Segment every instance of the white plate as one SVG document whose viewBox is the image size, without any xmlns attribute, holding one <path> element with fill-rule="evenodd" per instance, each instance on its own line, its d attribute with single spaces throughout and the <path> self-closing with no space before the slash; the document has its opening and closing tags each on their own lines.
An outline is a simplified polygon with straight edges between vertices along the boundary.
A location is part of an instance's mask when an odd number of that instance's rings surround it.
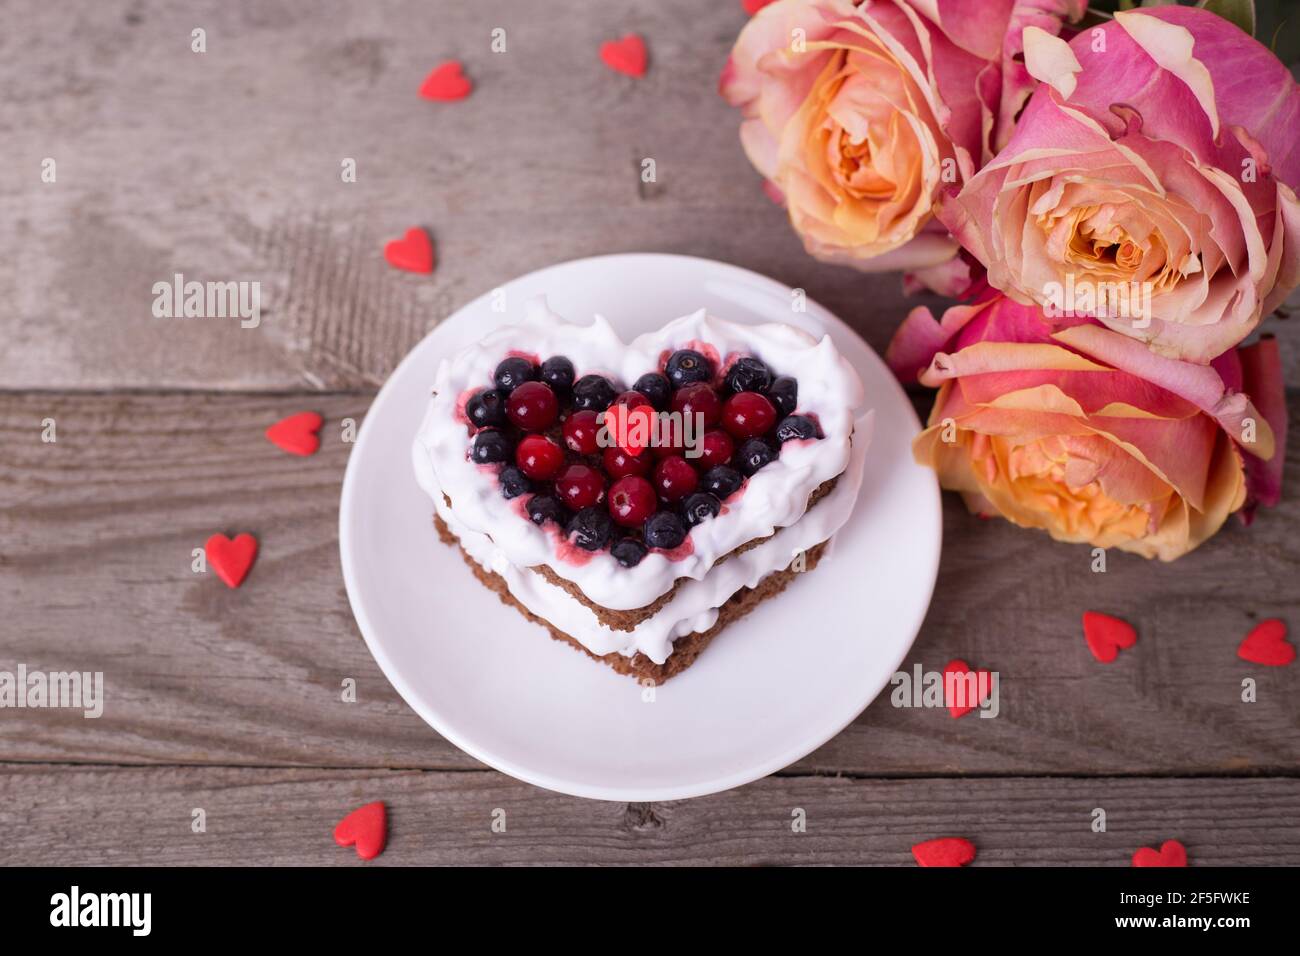
<svg viewBox="0 0 1300 956">
<path fill-rule="evenodd" d="M 844 323 L 810 300 L 805 313 L 792 312 L 792 289 L 742 268 L 692 257 L 631 253 L 578 260 L 540 270 L 505 284 L 507 313 L 494 312 L 491 292 L 472 302 L 438 325 L 399 365 L 370 408 L 349 462 L 341 499 L 340 542 L 343 573 L 356 620 L 378 665 L 408 704 L 450 742 L 502 772 L 543 787 L 579 796 L 624 801 L 678 800 L 748 783 L 799 760 L 839 732 L 875 698 L 901 664 L 922 622 L 936 579 L 941 539 L 940 496 L 932 473 L 913 462 L 909 446 L 920 425 L 903 392 L 880 359 Z M 861 376 L 878 418 L 858 504 L 826 562 L 719 635 L 691 668 L 656 690 L 650 703 L 636 682 L 558 642 L 478 584 L 456 550 L 439 543 L 431 523 L 432 505 L 417 485 L 411 468 L 411 446 L 439 360 L 500 324 L 520 319 L 526 299 L 544 293 L 556 312 L 581 323 L 602 312 L 626 340 L 700 307 L 731 321 L 796 323 L 819 335 L 827 331 Z"/>
</svg>

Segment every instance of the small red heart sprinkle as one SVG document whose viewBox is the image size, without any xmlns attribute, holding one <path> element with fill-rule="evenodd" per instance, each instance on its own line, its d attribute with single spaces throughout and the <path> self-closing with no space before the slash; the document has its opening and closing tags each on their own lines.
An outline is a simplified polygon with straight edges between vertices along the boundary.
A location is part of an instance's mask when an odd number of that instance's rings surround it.
<svg viewBox="0 0 1300 956">
<path fill-rule="evenodd" d="M 309 456 L 315 453 L 319 447 L 319 438 L 317 432 L 322 424 L 322 417 L 316 412 L 302 412 L 281 419 L 266 430 L 265 437 L 279 448 L 294 455 Z"/>
<path fill-rule="evenodd" d="M 918 864 L 923 867 L 960 867 L 969 863 L 976 857 L 976 848 L 968 839 L 954 837 L 944 837 L 921 842 L 911 847 L 912 854 Z"/>
<path fill-rule="evenodd" d="M 252 565 L 257 553 L 258 545 L 257 539 L 250 533 L 239 533 L 233 540 L 218 532 L 208 538 L 204 548 L 207 562 L 225 584 L 231 588 L 239 587 Z"/>
<path fill-rule="evenodd" d="M 355 809 L 339 822 L 332 833 L 337 844 L 344 847 L 354 845 L 358 856 L 364 860 L 374 859 L 385 849 L 387 829 L 385 804 L 381 801 L 375 801 Z"/>
<path fill-rule="evenodd" d="M 419 93 L 422 98 L 438 101 L 455 101 L 463 99 L 469 95 L 473 87 L 469 79 L 463 75 L 461 62 L 457 60 L 450 60 L 439 65 L 430 72 L 421 85 Z"/>
<path fill-rule="evenodd" d="M 615 71 L 634 77 L 641 77 L 645 75 L 647 64 L 647 51 L 644 41 L 637 34 L 627 34 L 619 40 L 605 42 L 600 49 L 600 57 L 606 66 Z"/>
<path fill-rule="evenodd" d="M 390 241 L 385 247 L 384 256 L 388 263 L 396 268 L 419 273 L 431 273 L 434 265 L 434 251 L 432 243 L 425 229 L 416 227 L 408 230 L 402 239 Z"/>
<path fill-rule="evenodd" d="M 975 693 L 980 699 L 970 701 L 968 692 L 969 684 L 963 676 L 972 673 L 972 669 L 967 662 L 959 659 L 953 659 L 943 669 L 944 681 L 945 704 L 953 718 L 960 718 L 975 708 L 987 696 L 990 686 L 988 669 L 976 670 L 976 688 Z"/>
<path fill-rule="evenodd" d="M 1132 861 L 1132 867 L 1184 867 L 1188 865 L 1187 853 L 1185 848 L 1178 840 L 1168 840 L 1163 843 L 1159 851 L 1148 847 L 1142 847 L 1133 854 Z"/>
<path fill-rule="evenodd" d="M 1286 641 L 1287 629 L 1285 622 L 1279 619 L 1268 619 L 1261 622 L 1251 630 L 1238 647 L 1237 654 L 1239 658 L 1252 663 L 1271 666 L 1284 666 L 1294 661 L 1297 655 L 1296 648 Z"/>
<path fill-rule="evenodd" d="M 1137 634 L 1133 626 L 1118 618 L 1092 611 L 1086 611 L 1082 617 L 1085 640 L 1089 649 L 1098 662 L 1110 663 L 1117 659 L 1119 649 L 1132 647 L 1137 639 Z"/>
<path fill-rule="evenodd" d="M 741 0 L 742 6 L 746 13 L 752 16 L 760 10 L 776 1 L 774 0 Z"/>
</svg>

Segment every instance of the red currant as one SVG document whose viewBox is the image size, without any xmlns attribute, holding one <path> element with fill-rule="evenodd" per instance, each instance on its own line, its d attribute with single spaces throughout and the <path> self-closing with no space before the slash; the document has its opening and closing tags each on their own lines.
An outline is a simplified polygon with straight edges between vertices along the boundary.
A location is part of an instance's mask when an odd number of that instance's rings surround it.
<svg viewBox="0 0 1300 956">
<path fill-rule="evenodd" d="M 641 406 L 651 406 L 651 403 L 647 397 L 639 391 L 633 390 L 628 390 L 619 394 L 610 405 L 624 405 L 630 408 Z"/>
<path fill-rule="evenodd" d="M 537 480 L 547 480 L 559 473 L 564 464 L 565 458 L 563 450 L 560 446 L 550 439 L 540 435 L 528 435 L 521 440 L 516 450 L 516 464 L 527 477 Z"/>
<path fill-rule="evenodd" d="M 727 432 L 720 429 L 711 429 L 704 434 L 702 441 L 701 456 L 693 460 L 693 464 L 702 471 L 730 462 L 734 449 L 733 440 Z"/>
<path fill-rule="evenodd" d="M 667 501 L 677 501 L 694 491 L 698 483 L 697 473 L 681 456 L 661 459 L 656 466 L 654 473 L 654 485 L 659 495 Z"/>
<path fill-rule="evenodd" d="M 640 526 L 656 510 L 657 504 L 655 492 L 649 481 L 639 476 L 625 476 L 617 481 L 610 487 L 607 504 L 611 516 L 617 523 L 626 527 Z"/>
<path fill-rule="evenodd" d="M 652 464 L 652 456 L 644 452 L 636 455 L 631 455 L 621 448 L 613 447 L 607 447 L 603 453 L 603 468 L 611 478 L 617 479 L 629 476 L 643 476 L 649 472 Z"/>
<path fill-rule="evenodd" d="M 543 431 L 554 423 L 558 415 L 558 403 L 554 393 L 546 384 L 536 381 L 529 381 L 518 386 L 509 396 L 506 403 L 507 415 L 513 423 L 523 430 L 534 432 Z"/>
<path fill-rule="evenodd" d="M 597 437 L 599 430 L 598 413 L 591 410 L 581 410 L 569 415 L 564 422 L 563 431 L 565 443 L 569 449 L 578 454 L 585 455 L 595 454 L 597 450 Z"/>
<path fill-rule="evenodd" d="M 680 419 L 672 417 L 662 417 L 659 422 L 661 443 L 652 445 L 651 452 L 658 459 L 681 455 L 684 444 Z"/>
<path fill-rule="evenodd" d="M 702 415 L 702 424 L 706 427 L 717 424 L 721 417 L 722 403 L 717 394 L 707 383 L 700 382 L 684 386 L 675 393 L 672 400 L 672 409 L 685 415 Z"/>
<path fill-rule="evenodd" d="M 776 422 L 776 410 L 770 400 L 757 392 L 741 392 L 730 397 L 723 406 L 722 415 L 722 425 L 733 437 L 741 439 L 760 436 L 768 432 Z"/>
<path fill-rule="evenodd" d="M 597 504 L 605 490 L 605 483 L 600 473 L 585 465 L 573 463 L 568 465 L 555 481 L 556 491 L 562 502 L 571 509 L 576 510 Z"/>
</svg>

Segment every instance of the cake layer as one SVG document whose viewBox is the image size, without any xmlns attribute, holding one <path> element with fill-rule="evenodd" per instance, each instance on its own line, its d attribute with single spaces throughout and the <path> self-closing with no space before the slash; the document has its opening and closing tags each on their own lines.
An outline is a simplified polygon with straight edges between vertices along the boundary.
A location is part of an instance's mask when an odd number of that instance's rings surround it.
<svg viewBox="0 0 1300 956">
<path fill-rule="evenodd" d="M 675 639 L 670 656 L 663 663 L 656 663 L 641 652 L 628 656 L 616 652 L 600 655 L 594 653 L 581 642 L 529 610 L 512 595 L 504 578 L 482 567 L 460 547 L 462 557 L 481 583 L 496 594 L 502 602 L 516 609 L 527 619 L 546 628 L 554 639 L 566 643 L 595 660 L 603 662 L 619 673 L 657 686 L 689 667 L 722 629 L 747 614 L 765 600 L 780 593 L 800 574 L 806 574 L 816 567 L 828 547 L 827 541 L 806 552 L 803 572 L 788 569 L 769 574 L 754 587 L 743 588 L 731 596 L 719 609 L 713 624 L 706 631 L 695 631 Z M 445 543 L 458 547 L 457 539 L 436 516 L 439 535 Z"/>
<path fill-rule="evenodd" d="M 573 638 L 598 658 L 613 653 L 631 657 L 639 653 L 656 664 L 663 664 L 673 652 L 674 641 L 689 634 L 707 632 L 717 620 L 719 607 L 740 590 L 757 586 L 767 575 L 788 569 L 798 556 L 829 540 L 847 521 L 857 500 L 867 442 L 854 445 L 852 458 L 833 490 L 819 504 L 791 526 L 776 531 L 755 546 L 716 564 L 703 580 L 686 580 L 660 609 L 629 632 L 604 626 L 593 610 L 530 568 L 515 566 L 493 539 L 464 525 L 439 492 L 433 497 L 437 518 L 475 563 L 502 578 L 512 597 L 532 613 Z"/>
<path fill-rule="evenodd" d="M 703 580 L 718 560 L 745 544 L 798 522 L 814 489 L 843 472 L 851 456 L 855 412 L 862 401 L 861 383 L 827 336 L 818 341 L 804 331 L 782 324 L 747 325 L 728 322 L 697 312 L 624 344 L 602 316 L 587 325 L 570 324 L 537 301 L 530 303 L 524 323 L 499 328 L 439 366 L 433 398 L 412 450 L 417 478 L 436 503 L 444 490 L 454 503 L 456 519 L 463 528 L 489 537 L 516 568 L 540 567 L 578 588 L 592 604 L 614 610 L 642 609 L 670 591 L 679 579 Z M 554 529 L 541 528 L 520 517 L 519 504 L 502 498 L 493 476 L 467 458 L 467 430 L 460 408 L 466 396 L 491 381 L 494 368 L 504 356 L 524 350 L 540 358 L 564 354 L 574 363 L 578 375 L 601 373 L 623 388 L 643 374 L 660 368 L 663 355 L 683 346 L 714 351 L 724 366 L 728 358 L 752 354 L 799 382 L 798 412 L 816 416 L 824 437 L 818 441 L 787 441 L 778 457 L 749 479 L 736 500 L 744 503 L 691 529 L 689 553 L 670 556 L 654 551 L 633 568 L 623 568 L 607 551 L 569 560 L 573 549 L 557 549 Z"/>
</svg>

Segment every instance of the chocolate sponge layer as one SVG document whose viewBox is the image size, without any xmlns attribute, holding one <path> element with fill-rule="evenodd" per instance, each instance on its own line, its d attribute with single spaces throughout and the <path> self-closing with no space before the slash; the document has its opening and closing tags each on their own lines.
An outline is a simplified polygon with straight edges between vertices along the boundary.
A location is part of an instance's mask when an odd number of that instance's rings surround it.
<svg viewBox="0 0 1300 956">
<path fill-rule="evenodd" d="M 615 652 L 600 657 L 592 653 L 576 639 L 529 611 L 510 594 L 506 581 L 499 575 L 482 567 L 461 548 L 455 536 L 436 514 L 433 520 L 439 537 L 444 543 L 458 548 L 465 562 L 483 585 L 497 594 L 502 602 L 513 607 L 529 620 L 545 627 L 554 639 L 564 642 L 594 659 L 605 663 L 621 674 L 658 685 L 689 667 L 718 633 L 729 624 L 739 619 L 768 598 L 780 593 L 798 576 L 813 570 L 823 555 L 828 543 L 824 542 L 805 551 L 804 571 L 789 569 L 768 574 L 754 588 L 742 588 L 721 605 L 716 622 L 707 631 L 690 633 L 675 640 L 672 653 L 663 664 L 657 664 L 640 652 L 630 657 Z"/>
</svg>

